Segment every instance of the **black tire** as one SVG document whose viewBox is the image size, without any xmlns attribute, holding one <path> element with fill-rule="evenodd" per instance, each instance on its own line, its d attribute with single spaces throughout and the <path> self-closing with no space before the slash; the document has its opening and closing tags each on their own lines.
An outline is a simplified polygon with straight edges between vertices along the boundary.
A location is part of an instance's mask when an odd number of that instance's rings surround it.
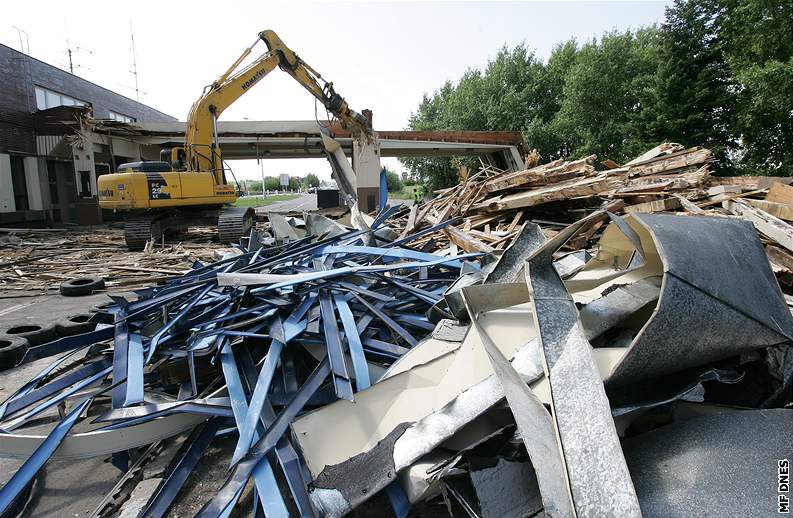
<svg viewBox="0 0 793 518">
<path fill-rule="evenodd" d="M 29 344 L 27 340 L 19 336 L 7 335 L 0 335 L 0 370 L 6 370 L 17 366 L 23 359 L 28 349 Z"/>
<path fill-rule="evenodd" d="M 72 315 L 55 323 L 57 334 L 62 337 L 75 335 L 84 333 L 95 330 L 96 323 L 90 320 L 94 315 L 91 313 L 82 313 L 80 314 Z"/>
<path fill-rule="evenodd" d="M 104 289 L 105 285 L 104 280 L 100 277 L 81 277 L 62 282 L 60 286 L 60 293 L 64 296 L 82 296 L 89 295 L 94 291 Z"/>
<path fill-rule="evenodd" d="M 28 323 L 24 323 L 13 324 L 7 328 L 3 328 L 3 334 L 10 336 L 16 336 L 25 339 L 29 346 L 35 346 L 51 342 L 57 338 L 56 327 L 52 324 L 41 325 L 43 324 Z"/>
</svg>

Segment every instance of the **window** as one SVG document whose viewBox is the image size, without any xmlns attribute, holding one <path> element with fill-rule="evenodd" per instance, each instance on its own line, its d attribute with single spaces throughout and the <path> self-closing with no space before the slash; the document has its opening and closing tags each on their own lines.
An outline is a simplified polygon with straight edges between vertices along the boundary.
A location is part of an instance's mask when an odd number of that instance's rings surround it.
<svg viewBox="0 0 793 518">
<path fill-rule="evenodd" d="M 23 157 L 11 155 L 10 160 L 13 190 L 15 205 L 17 211 L 23 211 L 28 210 L 29 206 L 28 202 L 26 181 L 24 163 Z"/>
<path fill-rule="evenodd" d="M 37 109 L 42 110 L 59 106 L 84 106 L 88 103 L 74 98 L 39 86 L 35 86 L 36 102 Z"/>
<path fill-rule="evenodd" d="M 121 122 L 129 123 L 136 122 L 136 119 L 132 117 L 115 112 L 111 111 L 109 111 L 110 119 L 115 120 Z"/>
</svg>

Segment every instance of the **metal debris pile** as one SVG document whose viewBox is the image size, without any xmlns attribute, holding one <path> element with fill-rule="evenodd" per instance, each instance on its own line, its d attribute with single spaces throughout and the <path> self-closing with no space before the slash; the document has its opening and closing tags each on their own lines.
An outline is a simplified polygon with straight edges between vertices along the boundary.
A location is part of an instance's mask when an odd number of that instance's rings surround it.
<svg viewBox="0 0 793 518">
<path fill-rule="evenodd" d="M 196 466 L 199 444 L 205 449 L 216 432 L 231 427 L 240 432 L 232 463 L 235 468 L 223 492 L 207 503 L 207 516 L 233 507 L 251 474 L 269 513 L 286 515 L 291 504 L 303 514 L 312 514 L 304 468 L 289 438 L 284 435 L 295 416 L 339 398 L 351 401 L 436 327 L 425 314 L 436 304 L 443 311 L 442 293 L 465 271 L 478 271 L 477 253 L 444 258 L 389 244 L 381 247 L 365 246 L 360 231 L 346 229 L 329 220 L 309 219 L 318 234 L 260 246 L 255 233 L 249 246 L 211 264 L 196 262 L 188 273 L 162 285 L 139 291 L 134 302 L 114 295 L 112 304 L 96 315 L 97 329 L 29 349 L 28 360 L 70 350 L 9 398 L 1 408 L 4 455 L 33 454 L 0 494 L 0 508 L 8 510 L 44 461 L 59 447 L 57 457 L 112 454 L 115 465 L 127 470 L 130 450 L 197 427 L 201 429 L 185 449 L 186 456 L 146 508 L 158 517 L 171 504 L 185 477 Z M 22 439 L 27 423 L 68 400 L 74 404 L 48 437 L 33 443 Z M 92 432 L 67 435 L 90 404 Z M 277 462 L 290 488 L 282 496 L 266 457 Z"/>
<path fill-rule="evenodd" d="M 596 172 L 593 158 L 534 167 L 519 174 L 486 169 L 425 205 L 390 208 L 355 229 L 313 213 L 300 218 L 269 215 L 269 235 L 254 232 L 233 252 L 212 263 L 195 262 L 186 274 L 138 292 L 135 301 L 117 297 L 94 318 L 95 330 L 30 348 L 28 358 L 59 357 L 0 405 L 0 455 L 27 459 L 0 494 L 0 512 L 21 509 L 38 471 L 51 458 L 109 457 L 125 473 L 93 516 L 114 516 L 143 475 L 142 465 L 167 452 L 172 457 L 162 477 L 125 516 L 164 516 L 187 499 L 200 517 L 228 516 L 234 507 L 265 516 L 466 516 L 470 517 L 770 515 L 778 510 L 776 461 L 790 456 L 793 318 L 779 285 L 793 241 L 791 227 L 765 211 L 786 193 L 775 183 L 757 178 L 714 190 L 707 168 L 710 152 L 664 145 L 627 164 Z M 211 447 L 225 442 L 224 471 L 211 491 L 191 491 L 186 481 L 200 476 Z M 46 436 L 29 431 L 37 417 L 58 413 Z M 499 194 L 482 194 L 495 185 L 510 185 Z"/>
</svg>

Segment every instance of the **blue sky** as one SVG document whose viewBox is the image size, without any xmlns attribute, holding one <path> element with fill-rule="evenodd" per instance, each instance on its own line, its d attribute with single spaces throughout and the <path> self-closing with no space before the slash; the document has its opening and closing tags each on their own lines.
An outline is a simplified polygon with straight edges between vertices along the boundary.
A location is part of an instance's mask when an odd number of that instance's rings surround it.
<svg viewBox="0 0 793 518">
<path fill-rule="evenodd" d="M 572 38 L 584 42 L 611 30 L 633 29 L 661 22 L 668 2 L 645 1 L 625 2 L 266 2 L 155 2 L 147 0 L 132 2 L 37 2 L 6 2 L 0 28 L 0 43 L 19 49 L 20 41 L 14 25 L 27 33 L 32 56 L 65 68 L 67 39 L 71 47 L 84 49 L 74 54 L 77 74 L 134 99 L 131 69 L 130 21 L 134 29 L 142 101 L 183 120 L 202 88 L 220 74 L 264 28 L 274 29 L 291 48 L 335 86 L 355 110 L 373 109 L 376 130 L 402 129 L 424 93 L 433 91 L 447 80 L 455 80 L 468 68 L 482 68 L 504 44 L 510 47 L 523 42 L 545 60 L 557 43 Z M 285 74 L 275 71 L 224 114 L 222 119 L 306 120 L 315 117 L 312 97 Z M 274 160 L 265 163 L 266 174 L 315 172 L 327 177 L 330 171 L 322 160 Z M 250 162 L 233 165 L 242 177 L 259 177 L 259 166 Z"/>
</svg>

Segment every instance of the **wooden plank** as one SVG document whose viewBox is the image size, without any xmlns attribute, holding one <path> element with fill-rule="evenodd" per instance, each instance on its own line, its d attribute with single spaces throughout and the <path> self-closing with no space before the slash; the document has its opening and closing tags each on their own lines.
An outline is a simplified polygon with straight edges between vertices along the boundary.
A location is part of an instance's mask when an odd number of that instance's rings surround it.
<svg viewBox="0 0 793 518">
<path fill-rule="evenodd" d="M 681 203 L 679 199 L 672 197 L 638 204 L 625 207 L 624 210 L 627 213 L 647 213 L 660 212 L 681 209 Z"/>
<path fill-rule="evenodd" d="M 722 195 L 725 197 L 719 200 L 710 200 L 703 202 L 697 203 L 697 207 L 703 208 L 714 205 L 719 204 L 723 204 L 723 202 L 735 199 L 753 195 L 765 192 L 766 189 L 758 189 L 760 190 L 751 191 L 743 193 L 736 193 L 729 195 Z"/>
<path fill-rule="evenodd" d="M 739 216 L 753 223 L 759 232 L 788 250 L 793 251 L 793 227 L 780 219 L 760 209 L 754 207 L 742 200 L 735 199 L 723 201 L 723 207 L 734 214 Z"/>
<path fill-rule="evenodd" d="M 496 212 L 519 208 L 536 206 L 555 201 L 579 197 L 594 196 L 618 187 L 623 183 L 624 179 L 621 175 L 607 175 L 603 174 L 595 177 L 569 181 L 529 191 L 512 194 L 496 200 L 487 200 L 473 207 L 476 210 L 481 210 L 489 212 Z"/>
<path fill-rule="evenodd" d="M 495 192 L 521 186 L 535 186 L 567 180 L 581 175 L 588 176 L 595 174 L 595 169 L 591 166 L 597 155 L 591 155 L 582 159 L 569 162 L 564 162 L 558 165 L 554 162 L 533 168 L 504 175 L 500 175 L 485 183 L 485 187 L 488 192 Z"/>
<path fill-rule="evenodd" d="M 765 248 L 766 254 L 772 263 L 790 272 L 793 272 L 793 255 L 781 248 L 771 245 L 767 245 Z"/>
<path fill-rule="evenodd" d="M 793 207 L 793 187 L 780 183 L 774 183 L 765 198 L 766 201 L 789 205 Z"/>
<path fill-rule="evenodd" d="M 689 200 L 682 195 L 673 193 L 672 195 L 680 201 L 682 208 L 688 212 L 695 214 L 703 214 L 706 212 Z"/>
<path fill-rule="evenodd" d="M 711 152 L 707 149 L 692 148 L 687 150 L 654 159 L 644 163 L 630 166 L 629 171 L 629 177 L 644 176 L 661 173 L 701 164 L 711 161 L 713 157 Z"/>
<path fill-rule="evenodd" d="M 682 150 L 684 146 L 674 143 L 662 143 L 625 164 L 627 166 L 629 166 L 643 163 L 663 155 L 667 155 Z"/>
<path fill-rule="evenodd" d="M 443 229 L 445 234 L 448 236 L 451 241 L 468 253 L 479 252 L 491 253 L 495 250 L 492 247 L 452 226 L 449 226 Z"/>
<path fill-rule="evenodd" d="M 782 183 L 788 185 L 793 182 L 793 178 L 789 177 L 750 176 L 728 177 L 718 177 L 710 176 L 708 183 L 711 185 L 739 185 L 747 189 L 755 190 L 769 188 L 778 183 Z"/>
<path fill-rule="evenodd" d="M 793 205 L 786 204 L 763 200 L 746 199 L 744 200 L 753 206 L 766 212 L 776 217 L 786 221 L 793 221 Z"/>
</svg>

